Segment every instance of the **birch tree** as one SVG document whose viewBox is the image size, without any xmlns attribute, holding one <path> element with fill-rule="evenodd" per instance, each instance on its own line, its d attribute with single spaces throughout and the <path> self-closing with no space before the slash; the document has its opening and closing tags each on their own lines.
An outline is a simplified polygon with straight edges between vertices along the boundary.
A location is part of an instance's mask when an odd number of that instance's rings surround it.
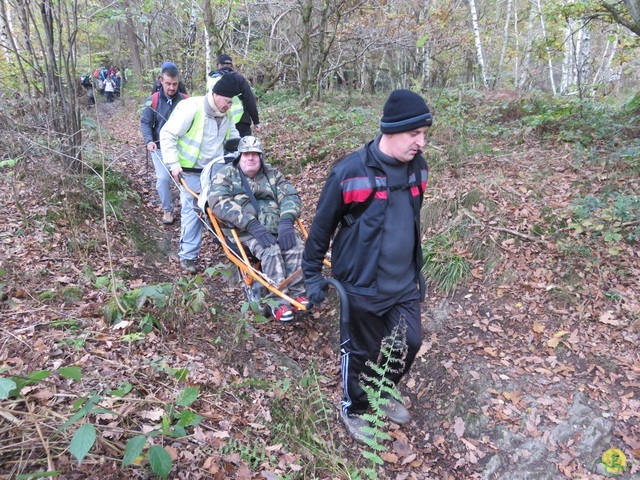
<svg viewBox="0 0 640 480">
<path fill-rule="evenodd" d="M 549 47 L 546 47 L 548 66 L 549 75 L 550 79 L 550 83 L 552 90 L 553 94 L 556 95 L 557 91 L 554 77 L 554 73 L 552 57 Z M 537 6 L 538 12 L 540 19 L 540 24 L 544 40 L 546 41 L 547 37 L 546 27 L 545 26 L 544 15 L 542 9 L 542 5 L 541 0 L 537 0 Z"/>
<path fill-rule="evenodd" d="M 133 66 L 134 73 L 136 77 L 138 90 L 142 92 L 144 91 L 143 80 L 143 71 L 141 58 L 138 43 L 138 41 L 132 16 L 132 12 L 130 0 L 122 0 L 122 5 L 125 12 L 125 25 L 128 45 L 130 50 L 130 54 Z"/>
<path fill-rule="evenodd" d="M 612 41 L 607 40 L 599 67 L 595 73 L 592 82 L 591 96 L 595 96 L 597 89 L 596 87 L 601 83 L 608 81 L 611 75 L 611 66 L 617 51 L 618 45 L 618 33 L 616 32 Z"/>
<path fill-rule="evenodd" d="M 501 52 L 495 77 L 493 84 L 493 87 L 495 87 L 499 81 L 502 75 L 502 70 L 506 54 L 509 36 L 509 25 L 511 16 L 511 12 L 513 0 L 507 0 L 507 9 L 506 16 L 504 24 L 503 33 L 503 40 Z M 517 26 L 515 26 L 516 31 L 517 33 Z"/>
<path fill-rule="evenodd" d="M 574 28 L 573 22 L 569 19 L 567 19 L 565 27 L 565 32 L 563 44 L 564 55 L 563 58 L 561 72 L 561 78 L 559 90 L 559 94 L 565 94 L 574 82 L 574 78 L 575 66 L 573 60 L 575 57 Z"/>
<path fill-rule="evenodd" d="M 471 13 L 472 23 L 474 38 L 476 50 L 477 62 L 480 67 L 482 83 L 484 88 L 488 88 L 488 80 L 482 46 L 479 25 L 477 12 L 475 0 L 469 0 L 469 4 Z"/>
<path fill-rule="evenodd" d="M 8 64 L 10 61 L 9 51 L 11 47 L 10 46 L 9 37 L 8 32 L 11 19 L 7 12 L 4 4 L 4 0 L 0 0 L 0 48 L 2 48 L 5 61 Z"/>
<path fill-rule="evenodd" d="M 195 45 L 197 30 L 198 10 L 196 0 L 191 0 L 191 5 L 189 19 L 189 23 L 186 38 L 184 44 L 184 55 L 183 59 L 184 65 L 184 76 L 183 74 L 184 83 L 192 90 L 196 87 L 194 83 L 194 73 L 196 70 Z"/>
</svg>

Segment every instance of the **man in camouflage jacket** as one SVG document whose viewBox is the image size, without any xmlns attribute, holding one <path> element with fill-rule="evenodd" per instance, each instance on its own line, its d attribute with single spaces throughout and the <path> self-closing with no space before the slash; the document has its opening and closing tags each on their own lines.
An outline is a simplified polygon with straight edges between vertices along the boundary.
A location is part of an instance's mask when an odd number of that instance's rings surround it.
<svg viewBox="0 0 640 480">
<path fill-rule="evenodd" d="M 263 273 L 278 285 L 300 268 L 304 246 L 294 229 L 294 223 L 300 215 L 301 200 L 297 191 L 284 177 L 281 173 L 264 162 L 261 142 L 256 137 L 246 136 L 241 139 L 238 146 L 239 156 L 231 163 L 222 168 L 213 178 L 209 187 L 208 204 L 215 216 L 236 229 L 240 240 L 261 263 Z M 302 275 L 298 275 L 288 286 L 288 294 L 302 304 L 308 306 Z M 276 319 L 282 322 L 293 320 L 293 310 L 281 300 L 281 304 L 273 311 Z M 247 187 L 253 192 L 254 200 L 247 193 Z M 227 228 L 224 233 L 229 239 L 231 236 Z"/>
</svg>

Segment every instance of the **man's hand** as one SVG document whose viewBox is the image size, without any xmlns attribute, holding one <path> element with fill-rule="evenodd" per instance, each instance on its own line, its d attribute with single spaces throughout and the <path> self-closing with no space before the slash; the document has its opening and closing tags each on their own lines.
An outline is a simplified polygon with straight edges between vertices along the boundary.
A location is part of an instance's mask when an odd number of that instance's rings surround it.
<svg viewBox="0 0 640 480">
<path fill-rule="evenodd" d="M 171 174 L 177 183 L 180 184 L 180 180 L 179 177 L 183 172 L 182 168 L 179 166 L 172 168 L 171 170 Z"/>
<path fill-rule="evenodd" d="M 247 230 L 258 242 L 262 248 L 267 248 L 272 245 L 276 244 L 276 240 L 274 236 L 269 232 L 266 229 L 257 219 L 253 219 L 247 226 Z"/>
<path fill-rule="evenodd" d="M 281 251 L 288 251 L 296 245 L 296 237 L 295 233 L 292 219 L 288 218 L 283 218 L 279 221 L 278 230 L 278 243 L 280 247 Z"/>
<path fill-rule="evenodd" d="M 263 128 L 261 124 L 254 124 L 254 128 L 258 133 L 262 131 Z"/>
<path fill-rule="evenodd" d="M 305 279 L 307 296 L 313 305 L 318 305 L 324 301 L 326 297 L 327 284 L 321 274 L 317 274 L 312 277 Z"/>
<path fill-rule="evenodd" d="M 156 143 L 152 141 L 153 142 L 149 142 L 146 146 L 148 151 L 152 152 L 156 150 L 157 148 L 157 147 Z"/>
</svg>

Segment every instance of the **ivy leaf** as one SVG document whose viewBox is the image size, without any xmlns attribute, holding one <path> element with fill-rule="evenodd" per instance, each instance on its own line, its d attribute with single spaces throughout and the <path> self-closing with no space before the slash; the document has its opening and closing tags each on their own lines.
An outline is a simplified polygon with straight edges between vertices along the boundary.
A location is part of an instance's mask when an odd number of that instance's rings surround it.
<svg viewBox="0 0 640 480">
<path fill-rule="evenodd" d="M 154 445 L 149 448 L 149 459 L 151 467 L 154 472 L 161 477 L 166 479 L 172 467 L 172 461 L 171 457 L 167 451 L 161 446 L 157 445 Z"/>
<path fill-rule="evenodd" d="M 69 446 L 69 450 L 80 464 L 94 444 L 96 439 L 96 428 L 91 424 L 84 424 L 77 430 L 72 439 Z"/>
<path fill-rule="evenodd" d="M 176 405 L 183 406 L 187 406 L 194 402 L 197 398 L 199 393 L 199 387 L 195 386 L 188 386 L 180 392 L 176 400 Z"/>
<path fill-rule="evenodd" d="M 77 366 L 72 366 L 70 367 L 62 367 L 58 369 L 60 375 L 65 378 L 76 380 L 82 380 L 83 376 L 81 369 L 81 367 Z"/>
<path fill-rule="evenodd" d="M 130 438 L 125 447 L 124 455 L 122 465 L 127 466 L 133 464 L 135 460 L 139 457 L 142 452 L 147 440 L 145 436 L 140 435 Z"/>
</svg>

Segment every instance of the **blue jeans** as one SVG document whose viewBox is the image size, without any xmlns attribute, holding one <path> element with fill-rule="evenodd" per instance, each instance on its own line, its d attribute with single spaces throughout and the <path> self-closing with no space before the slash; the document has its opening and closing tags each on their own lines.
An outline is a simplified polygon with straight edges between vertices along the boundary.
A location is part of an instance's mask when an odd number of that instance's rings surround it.
<svg viewBox="0 0 640 480">
<path fill-rule="evenodd" d="M 156 189 L 164 212 L 173 212 L 173 204 L 170 187 L 172 182 L 172 178 L 168 170 L 163 161 L 161 149 L 157 149 L 150 153 L 154 166 L 156 178 Z"/>
<path fill-rule="evenodd" d="M 199 210 L 196 198 L 181 185 L 180 190 L 181 214 L 181 231 L 179 256 L 180 260 L 196 260 L 201 247 L 203 225 L 201 221 L 198 217 Z M 196 193 L 200 193 L 201 189 L 200 180 L 200 174 L 188 173 L 184 172 L 183 175 L 186 183 L 189 188 Z"/>
</svg>

